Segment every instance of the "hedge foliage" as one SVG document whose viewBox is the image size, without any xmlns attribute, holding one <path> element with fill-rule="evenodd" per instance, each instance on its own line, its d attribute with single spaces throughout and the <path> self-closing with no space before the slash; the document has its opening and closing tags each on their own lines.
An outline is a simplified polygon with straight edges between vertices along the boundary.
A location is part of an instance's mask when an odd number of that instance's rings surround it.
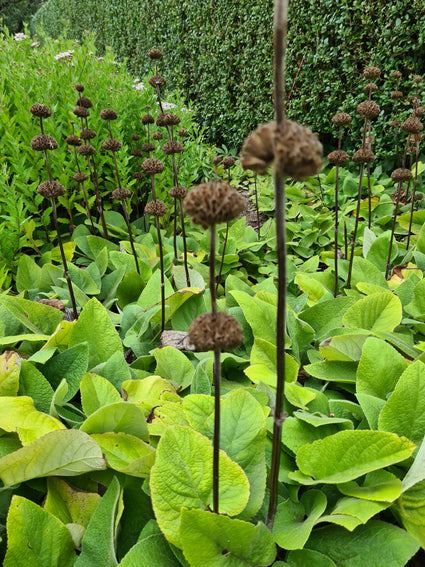
<svg viewBox="0 0 425 567">
<path fill-rule="evenodd" d="M 42 25 L 49 34 L 56 35 L 63 33 L 82 39 L 84 29 L 95 30 L 99 47 L 110 45 L 121 58 L 127 58 L 130 69 L 137 74 L 146 72 L 150 66 L 146 54 L 153 46 L 164 51 L 162 73 L 172 88 L 178 88 L 187 98 L 195 101 L 198 121 L 207 126 L 210 139 L 237 148 L 251 129 L 272 117 L 272 16 L 273 0 L 211 0 L 200 2 L 187 0 L 86 0 L 83 9 L 80 0 L 48 0 L 36 14 L 36 23 Z M 403 72 L 403 91 L 412 94 L 412 74 L 422 74 L 425 70 L 425 29 L 422 23 L 425 16 L 425 3 L 421 0 L 395 0 L 389 4 L 386 0 L 325 0 L 321 2 L 298 0 L 290 3 L 290 22 L 287 69 L 288 115 L 292 118 L 308 124 L 327 140 L 335 135 L 330 118 L 342 108 L 355 116 L 355 107 L 364 97 L 362 71 L 365 66 L 376 65 L 382 70 L 380 89 L 373 98 L 383 107 L 377 126 L 389 125 L 393 105 L 388 96 L 395 86 L 391 73 L 395 68 Z M 355 120 L 351 133 L 351 144 L 355 145 L 360 137 L 360 122 Z M 391 130 L 386 126 L 378 129 L 386 144 Z"/>
<path fill-rule="evenodd" d="M 42 4 L 42 0 L 0 0 L 0 18 L 2 19 L 2 23 L 7 26 L 11 33 L 15 33 L 22 32 L 24 28 L 24 22 L 28 23 L 31 17 Z"/>
</svg>

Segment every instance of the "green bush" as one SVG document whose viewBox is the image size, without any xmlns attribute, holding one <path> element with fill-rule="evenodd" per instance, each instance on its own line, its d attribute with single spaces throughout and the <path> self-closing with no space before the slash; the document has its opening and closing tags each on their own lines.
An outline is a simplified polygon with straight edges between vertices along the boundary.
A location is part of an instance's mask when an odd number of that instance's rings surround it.
<svg viewBox="0 0 425 567">
<path fill-rule="evenodd" d="M 3 24 L 7 26 L 12 33 L 22 32 L 24 27 L 24 23 L 29 23 L 31 17 L 42 4 L 42 0 L 0 0 L 0 17 L 3 21 Z"/>
</svg>

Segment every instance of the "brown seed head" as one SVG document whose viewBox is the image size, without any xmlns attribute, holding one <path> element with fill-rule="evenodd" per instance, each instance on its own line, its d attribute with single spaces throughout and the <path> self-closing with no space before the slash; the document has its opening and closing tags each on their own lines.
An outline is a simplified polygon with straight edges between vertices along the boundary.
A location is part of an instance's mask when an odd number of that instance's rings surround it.
<svg viewBox="0 0 425 567">
<path fill-rule="evenodd" d="M 140 136 L 136 134 L 133 134 L 132 136 L 132 140 L 137 141 L 139 140 Z"/>
<path fill-rule="evenodd" d="M 188 336 L 190 343 L 195 346 L 196 351 L 201 352 L 218 349 L 226 351 L 236 349 L 243 341 L 243 337 L 242 328 L 238 321 L 232 316 L 224 312 L 218 312 L 215 318 L 212 313 L 203 313 L 196 318 L 189 327 Z"/>
<path fill-rule="evenodd" d="M 406 121 L 401 124 L 401 129 L 406 133 L 412 134 L 416 134 L 420 132 L 423 128 L 423 126 L 419 119 L 416 117 L 409 117 Z"/>
<path fill-rule="evenodd" d="M 421 132 L 419 132 L 419 133 L 411 135 L 411 141 L 416 143 L 417 142 L 421 142 L 424 138 L 424 134 Z"/>
<path fill-rule="evenodd" d="M 174 141 L 168 141 L 162 146 L 163 153 L 167 155 L 180 153 L 183 152 L 183 146 L 181 143 Z"/>
<path fill-rule="evenodd" d="M 391 99 L 401 99 L 403 97 L 403 93 L 401 91 L 397 90 L 395 91 L 393 91 L 390 96 Z"/>
<path fill-rule="evenodd" d="M 380 69 L 374 66 L 371 66 L 364 69 L 363 75 L 366 79 L 371 80 L 380 77 L 381 72 Z"/>
<path fill-rule="evenodd" d="M 143 116 L 142 115 L 141 121 L 143 125 L 151 124 L 154 123 L 155 119 L 154 121 L 153 115 L 152 117 L 149 113 Z"/>
<path fill-rule="evenodd" d="M 181 138 L 184 138 L 188 136 L 188 132 L 187 129 L 183 128 L 177 131 L 177 135 Z"/>
<path fill-rule="evenodd" d="M 37 188 L 37 192 L 44 197 L 48 198 L 52 198 L 64 195 L 66 191 L 65 187 L 59 183 L 55 181 L 45 181 L 40 184 Z"/>
<path fill-rule="evenodd" d="M 123 201 L 131 196 L 131 192 L 129 189 L 120 187 L 115 189 L 112 193 L 112 195 L 114 199 Z"/>
<path fill-rule="evenodd" d="M 49 108 L 45 105 L 40 103 L 34 103 L 30 108 L 30 112 L 35 116 L 43 118 L 46 118 L 51 116 L 51 112 Z"/>
<path fill-rule="evenodd" d="M 142 152 L 151 152 L 155 150 L 155 146 L 154 144 L 149 142 L 144 142 L 146 143 L 143 143 L 141 148 L 142 150 Z"/>
<path fill-rule="evenodd" d="M 420 117 L 424 115 L 425 110 L 423 106 L 419 106 L 414 109 L 414 115 L 418 117 Z"/>
<path fill-rule="evenodd" d="M 162 172 L 164 168 L 164 164 L 158 159 L 154 158 L 149 158 L 144 160 L 142 164 L 142 168 L 146 174 L 152 175 L 157 174 Z"/>
<path fill-rule="evenodd" d="M 143 157 L 143 153 L 141 149 L 136 148 L 136 149 L 131 150 L 131 155 L 138 157 Z"/>
<path fill-rule="evenodd" d="M 86 144 L 79 147 L 77 150 L 78 153 L 83 156 L 92 156 L 96 154 L 96 149 L 92 146 L 90 144 Z"/>
<path fill-rule="evenodd" d="M 53 150 L 57 149 L 58 145 L 55 139 L 48 135 L 42 134 L 38 134 L 32 138 L 30 144 L 32 149 L 38 151 Z"/>
<path fill-rule="evenodd" d="M 157 131 L 155 132 L 153 132 L 152 137 L 153 140 L 158 140 L 156 141 L 162 140 L 163 136 L 163 134 L 161 132 Z"/>
<path fill-rule="evenodd" d="M 78 99 L 76 103 L 77 105 L 78 106 L 86 108 L 91 108 L 93 105 L 91 100 L 87 97 L 85 97 L 83 96 Z"/>
<path fill-rule="evenodd" d="M 418 76 L 415 76 L 413 80 L 414 84 L 418 84 L 422 82 L 422 76 L 416 75 Z"/>
<path fill-rule="evenodd" d="M 184 209 L 191 218 L 194 223 L 199 224 L 205 229 L 209 226 L 218 223 L 230 221 L 234 218 L 246 208 L 246 202 L 233 187 L 228 184 L 220 182 L 207 182 L 194 187 L 186 196 L 184 202 Z"/>
<path fill-rule="evenodd" d="M 345 151 L 339 150 L 337 150 L 332 152 L 328 155 L 328 159 L 329 163 L 337 165 L 341 165 L 347 163 L 349 160 L 349 155 Z"/>
<path fill-rule="evenodd" d="M 107 109 L 103 109 L 100 113 L 100 117 L 104 120 L 116 120 L 117 118 L 117 114 L 114 110 L 110 108 L 105 108 Z"/>
<path fill-rule="evenodd" d="M 391 174 L 391 179 L 396 182 L 403 181 L 407 181 L 411 179 L 412 179 L 412 173 L 409 169 L 399 168 L 394 170 Z"/>
<path fill-rule="evenodd" d="M 188 192 L 187 188 L 183 186 L 173 186 L 169 191 L 169 195 L 174 198 L 183 199 L 185 198 Z"/>
<path fill-rule="evenodd" d="M 170 126 L 178 125 L 181 121 L 179 117 L 176 115 L 172 113 L 162 113 L 157 117 L 156 121 L 156 125 L 162 127 L 160 126 L 165 126 L 172 125 Z"/>
<path fill-rule="evenodd" d="M 369 82 L 371 83 L 366 84 L 364 88 L 363 89 L 364 92 L 368 94 L 374 92 L 378 89 L 378 87 L 375 83 Z"/>
<path fill-rule="evenodd" d="M 158 200 L 154 201 L 148 202 L 145 208 L 145 213 L 156 217 L 160 217 L 164 216 L 167 212 L 167 207 L 165 203 L 161 201 Z"/>
<path fill-rule="evenodd" d="M 81 130 L 80 135 L 81 139 L 85 140 L 89 140 L 95 138 L 97 134 L 96 133 L 94 130 L 88 128 L 84 128 L 86 129 Z"/>
<path fill-rule="evenodd" d="M 148 52 L 148 56 L 150 59 L 157 60 L 162 58 L 163 56 L 163 55 L 161 51 L 157 49 L 153 49 Z"/>
<path fill-rule="evenodd" d="M 409 99 L 409 101 L 412 105 L 414 107 L 418 106 L 421 104 L 421 100 L 419 96 L 416 95 L 412 95 Z"/>
<path fill-rule="evenodd" d="M 66 138 L 66 143 L 71 146 L 81 146 L 83 142 L 82 141 L 78 136 L 74 135 L 71 135 Z"/>
<path fill-rule="evenodd" d="M 236 161 L 233 157 L 229 156 L 227 156 L 222 160 L 221 165 L 223 169 L 230 169 L 236 162 Z"/>
<path fill-rule="evenodd" d="M 148 81 L 149 83 L 153 88 L 165 86 L 166 82 L 166 81 L 162 76 L 158 75 L 153 75 Z"/>
<path fill-rule="evenodd" d="M 392 77 L 396 79 L 400 79 L 402 77 L 402 73 L 399 71 L 397 70 L 392 73 Z"/>
<path fill-rule="evenodd" d="M 352 157 L 352 161 L 356 163 L 361 163 L 365 164 L 370 163 L 375 159 L 375 155 L 374 154 L 371 150 L 367 149 L 361 148 L 354 153 Z"/>
<path fill-rule="evenodd" d="M 81 118 L 86 118 L 90 115 L 87 109 L 83 107 L 77 106 L 73 111 L 74 115 Z"/>
<path fill-rule="evenodd" d="M 88 179 L 88 175 L 85 173 L 79 171 L 74 174 L 73 178 L 76 182 L 81 183 L 87 180 Z"/>
<path fill-rule="evenodd" d="M 76 84 L 75 87 L 76 90 L 81 93 L 84 91 L 85 87 L 81 84 Z"/>
<path fill-rule="evenodd" d="M 61 311 L 65 311 L 65 307 L 64 303 L 60 300 L 55 298 L 49 299 L 45 298 L 47 299 L 41 299 L 37 302 L 41 304 L 50 306 Z"/>
<path fill-rule="evenodd" d="M 222 156 L 216 155 L 213 159 L 213 165 L 216 166 L 217 166 L 222 162 L 223 158 Z"/>
<path fill-rule="evenodd" d="M 120 150 L 121 148 L 121 144 L 117 139 L 111 138 L 110 139 L 106 139 L 102 144 L 102 149 L 109 151 L 116 152 Z"/>
<path fill-rule="evenodd" d="M 133 174 L 133 178 L 136 179 L 140 180 L 145 178 L 144 172 L 138 171 Z"/>
<path fill-rule="evenodd" d="M 380 113 L 380 108 L 373 100 L 367 100 L 360 103 L 357 107 L 357 111 L 362 118 L 371 119 L 376 117 Z"/>
<path fill-rule="evenodd" d="M 333 122 L 337 127 L 346 126 L 351 122 L 352 118 L 350 115 L 344 112 L 340 112 L 333 116 L 332 120 Z"/>
</svg>

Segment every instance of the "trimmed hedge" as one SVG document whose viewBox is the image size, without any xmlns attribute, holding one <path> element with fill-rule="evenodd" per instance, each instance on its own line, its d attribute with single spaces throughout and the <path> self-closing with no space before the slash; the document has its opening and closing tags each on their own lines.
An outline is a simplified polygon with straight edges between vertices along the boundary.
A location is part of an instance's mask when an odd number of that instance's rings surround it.
<svg viewBox="0 0 425 567">
<path fill-rule="evenodd" d="M 24 22 L 29 23 L 32 15 L 38 10 L 42 3 L 42 0 L 0 0 L 0 16 L 3 24 L 13 33 L 24 32 Z"/>
<path fill-rule="evenodd" d="M 37 13 L 34 23 L 41 24 L 48 33 L 55 36 L 63 32 L 81 39 L 85 29 L 96 31 L 99 48 L 109 44 L 119 56 L 127 59 L 130 69 L 137 74 L 146 73 L 151 66 L 146 54 L 153 46 L 164 51 L 164 57 L 160 72 L 165 76 L 170 87 L 180 89 L 186 98 L 194 100 L 197 108 L 197 120 L 207 127 L 207 136 L 214 142 L 237 148 L 256 125 L 272 118 L 272 22 L 273 0 L 213 0 L 202 2 L 188 0 L 86 0 L 83 8 L 78 0 L 48 0 Z M 361 75 L 364 67 L 373 64 L 382 70 L 380 89 L 373 97 L 383 109 L 377 122 L 377 141 L 389 151 L 392 135 L 388 125 L 393 104 L 388 95 L 396 87 L 390 73 L 396 69 L 403 71 L 403 89 L 407 94 L 412 88 L 411 76 L 425 72 L 425 29 L 422 23 L 425 16 L 425 3 L 420 1 L 395 0 L 389 4 L 386 0 L 324 0 L 318 3 L 311 0 L 299 0 L 290 3 L 290 22 L 287 69 L 288 114 L 291 118 L 308 124 L 329 142 L 335 134 L 330 118 L 342 108 L 354 116 L 356 105 L 366 96 L 361 92 L 365 82 Z M 360 136 L 360 120 L 355 120 L 351 132 L 351 145 L 355 146 Z"/>
</svg>

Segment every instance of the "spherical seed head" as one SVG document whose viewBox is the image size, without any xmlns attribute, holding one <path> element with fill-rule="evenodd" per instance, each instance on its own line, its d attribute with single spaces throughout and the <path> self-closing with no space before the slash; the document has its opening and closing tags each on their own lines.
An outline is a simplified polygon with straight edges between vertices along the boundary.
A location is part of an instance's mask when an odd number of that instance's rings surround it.
<svg viewBox="0 0 425 567">
<path fill-rule="evenodd" d="M 163 55 L 161 51 L 157 49 L 153 49 L 148 52 L 148 57 L 153 60 L 157 60 L 162 58 L 163 56 Z"/>
<path fill-rule="evenodd" d="M 81 93 L 84 91 L 85 87 L 81 84 L 76 84 L 75 87 L 76 90 Z"/>
<path fill-rule="evenodd" d="M 38 151 L 52 150 L 57 149 L 58 145 L 55 139 L 48 135 L 42 134 L 38 134 L 32 138 L 30 144 L 32 149 Z"/>
<path fill-rule="evenodd" d="M 364 92 L 368 94 L 374 92 L 378 89 L 378 87 L 375 83 L 369 82 L 371 83 L 366 84 L 364 88 L 363 89 Z"/>
<path fill-rule="evenodd" d="M 184 202 L 184 209 L 191 218 L 194 223 L 199 224 L 205 229 L 213 224 L 230 221 L 243 211 L 246 207 L 246 202 L 233 187 L 228 184 L 220 182 L 207 182 L 194 187 L 186 196 Z"/>
<path fill-rule="evenodd" d="M 113 109 L 107 108 L 105 109 L 103 109 L 100 113 L 100 117 L 104 120 L 116 120 L 117 118 L 117 114 Z"/>
<path fill-rule="evenodd" d="M 339 150 L 337 150 L 332 152 L 328 155 L 328 159 L 329 163 L 336 165 L 341 165 L 347 163 L 349 160 L 349 155 L 345 151 Z"/>
<path fill-rule="evenodd" d="M 158 87 L 162 87 L 165 86 L 166 82 L 166 81 L 162 76 L 158 75 L 153 75 L 148 81 L 150 85 L 154 88 Z"/>
<path fill-rule="evenodd" d="M 152 139 L 157 141 L 162 140 L 163 136 L 163 134 L 161 132 L 157 131 L 152 133 Z"/>
<path fill-rule="evenodd" d="M 396 182 L 403 181 L 407 181 L 411 179 L 412 179 L 412 173 L 409 169 L 399 168 L 394 170 L 391 174 L 391 179 Z"/>
<path fill-rule="evenodd" d="M 402 73 L 399 71 L 397 70 L 392 73 L 392 77 L 396 79 L 400 79 L 402 77 Z"/>
<path fill-rule="evenodd" d="M 169 195 L 174 198 L 183 199 L 185 198 L 188 192 L 187 188 L 183 186 L 173 186 L 169 191 Z"/>
<path fill-rule="evenodd" d="M 87 180 L 88 179 L 88 175 L 85 173 L 79 171 L 74 174 L 73 178 L 76 182 L 81 183 Z"/>
<path fill-rule="evenodd" d="M 50 299 L 46 298 L 38 301 L 38 303 L 50 306 L 61 311 L 65 311 L 65 306 L 63 302 L 61 300 L 54 298 Z"/>
<path fill-rule="evenodd" d="M 81 129 L 80 135 L 81 139 L 85 140 L 89 140 L 95 138 L 97 135 L 95 131 L 91 129 L 87 128 L 86 128 L 82 130 Z"/>
<path fill-rule="evenodd" d="M 96 154 L 96 149 L 92 146 L 90 144 L 87 144 L 80 146 L 77 150 L 78 153 L 83 156 L 92 156 Z"/>
<path fill-rule="evenodd" d="M 216 155 L 213 159 L 212 161 L 214 166 L 218 166 L 222 161 L 223 160 L 222 156 Z"/>
<path fill-rule="evenodd" d="M 141 121 L 143 125 L 152 124 L 155 122 L 154 118 L 149 113 L 143 116 L 142 115 Z"/>
<path fill-rule="evenodd" d="M 143 157 L 143 153 L 141 149 L 136 148 L 136 149 L 131 150 L 131 155 L 138 157 Z"/>
<path fill-rule="evenodd" d="M 87 97 L 80 97 L 77 101 L 77 106 L 80 106 L 86 108 L 91 108 L 93 105 L 91 100 Z"/>
<path fill-rule="evenodd" d="M 141 148 L 142 152 L 150 152 L 154 151 L 155 147 L 155 145 L 149 142 L 144 142 L 146 143 L 143 143 Z"/>
<path fill-rule="evenodd" d="M 363 75 L 366 79 L 371 80 L 380 77 L 381 72 L 380 69 L 374 66 L 369 66 L 371 67 L 368 67 L 364 70 Z"/>
<path fill-rule="evenodd" d="M 346 126 L 351 123 L 352 118 L 350 115 L 344 112 L 340 112 L 333 116 L 332 120 L 334 124 L 338 127 L 341 127 Z"/>
<path fill-rule="evenodd" d="M 109 138 L 111 139 L 106 139 L 102 144 L 102 149 L 109 151 L 116 152 L 120 150 L 121 148 L 121 144 L 117 139 Z"/>
<path fill-rule="evenodd" d="M 71 135 L 66 138 L 66 143 L 71 146 L 81 146 L 83 142 L 82 141 L 78 136 L 74 135 Z"/>
<path fill-rule="evenodd" d="M 30 108 L 30 112 L 35 116 L 43 118 L 46 118 L 51 116 L 51 112 L 49 108 L 45 105 L 40 103 L 34 103 Z"/>
<path fill-rule="evenodd" d="M 165 126 L 172 125 L 170 126 L 178 125 L 181 121 L 179 117 L 176 115 L 172 113 L 162 113 L 157 117 L 156 121 L 156 125 L 162 127 L 160 126 Z"/>
<path fill-rule="evenodd" d="M 137 141 L 139 140 L 140 136 L 136 134 L 133 134 L 132 136 L 132 140 Z"/>
<path fill-rule="evenodd" d="M 236 161 L 233 157 L 229 156 L 227 156 L 222 160 L 221 165 L 223 169 L 230 169 L 236 162 Z"/>
<path fill-rule="evenodd" d="M 419 142 L 423 141 L 424 137 L 424 134 L 421 132 L 419 132 L 419 133 L 411 135 L 411 141 L 417 143 L 415 142 Z"/>
<path fill-rule="evenodd" d="M 133 174 L 133 178 L 136 179 L 140 180 L 145 178 L 145 174 L 142 172 L 140 171 L 138 171 Z"/>
<path fill-rule="evenodd" d="M 145 208 L 145 213 L 156 217 L 160 217 L 164 216 L 167 212 L 167 207 L 165 203 L 161 201 L 158 200 L 154 201 L 148 202 Z"/>
<path fill-rule="evenodd" d="M 86 118 L 90 115 L 87 109 L 84 107 L 77 106 L 73 111 L 74 115 L 81 118 Z"/>
<path fill-rule="evenodd" d="M 418 117 L 420 117 L 424 115 L 425 110 L 423 106 L 419 106 L 414 109 L 414 115 Z"/>
<path fill-rule="evenodd" d="M 423 128 L 423 126 L 419 119 L 415 116 L 413 117 L 409 117 L 406 121 L 401 124 L 401 129 L 406 133 L 412 134 L 416 134 L 420 132 Z"/>
<path fill-rule="evenodd" d="M 323 148 L 317 137 L 310 129 L 292 121 L 286 119 L 283 134 L 277 129 L 276 122 L 269 122 L 258 127 L 245 141 L 243 146 L 240 160 L 243 168 L 248 169 L 264 174 L 269 166 L 274 163 L 276 175 L 292 177 L 297 180 L 301 180 L 309 176 L 317 174 L 321 168 L 323 156 Z"/>
<path fill-rule="evenodd" d="M 65 187 L 59 183 L 55 181 L 45 181 L 40 184 L 37 188 L 37 192 L 44 197 L 48 198 L 52 198 L 64 195 L 66 191 Z"/>
<path fill-rule="evenodd" d="M 212 313 L 203 313 L 196 318 L 189 327 L 188 336 L 190 343 L 195 346 L 196 351 L 201 352 L 218 349 L 226 351 L 236 349 L 243 341 L 243 337 L 242 328 L 238 321 L 232 316 L 224 312 L 218 312 L 215 318 Z"/>
<path fill-rule="evenodd" d="M 352 157 L 352 161 L 356 163 L 361 163 L 365 164 L 370 163 L 375 159 L 375 155 L 374 154 L 371 150 L 363 148 L 361 148 L 354 153 Z"/>
<path fill-rule="evenodd" d="M 142 164 L 142 168 L 146 174 L 152 175 L 157 174 L 162 172 L 164 168 L 164 164 L 158 159 L 154 158 L 149 158 L 144 160 Z"/>
<path fill-rule="evenodd" d="M 362 118 L 371 119 L 376 117 L 380 113 L 380 108 L 373 100 L 367 100 L 360 103 L 357 107 L 357 111 Z"/>
<path fill-rule="evenodd" d="M 414 77 L 413 82 L 416 84 L 418 84 L 422 82 L 422 76 L 417 75 L 417 76 Z"/>
<path fill-rule="evenodd" d="M 114 199 L 123 201 L 131 196 L 131 192 L 129 189 L 120 187 L 115 189 L 112 193 L 112 195 Z"/>
<path fill-rule="evenodd" d="M 188 131 L 184 128 L 177 130 L 177 134 L 180 138 L 184 138 L 188 136 Z"/>
<path fill-rule="evenodd" d="M 421 100 L 419 96 L 415 95 L 413 95 L 409 98 L 409 102 L 415 107 L 420 105 L 421 104 Z"/>
<path fill-rule="evenodd" d="M 403 93 L 401 91 L 397 90 L 393 92 L 392 92 L 390 96 L 391 99 L 401 99 L 403 97 Z"/>
<path fill-rule="evenodd" d="M 183 147 L 181 143 L 174 141 L 168 141 L 162 146 L 163 153 L 167 155 L 180 153 L 183 152 Z"/>
</svg>

